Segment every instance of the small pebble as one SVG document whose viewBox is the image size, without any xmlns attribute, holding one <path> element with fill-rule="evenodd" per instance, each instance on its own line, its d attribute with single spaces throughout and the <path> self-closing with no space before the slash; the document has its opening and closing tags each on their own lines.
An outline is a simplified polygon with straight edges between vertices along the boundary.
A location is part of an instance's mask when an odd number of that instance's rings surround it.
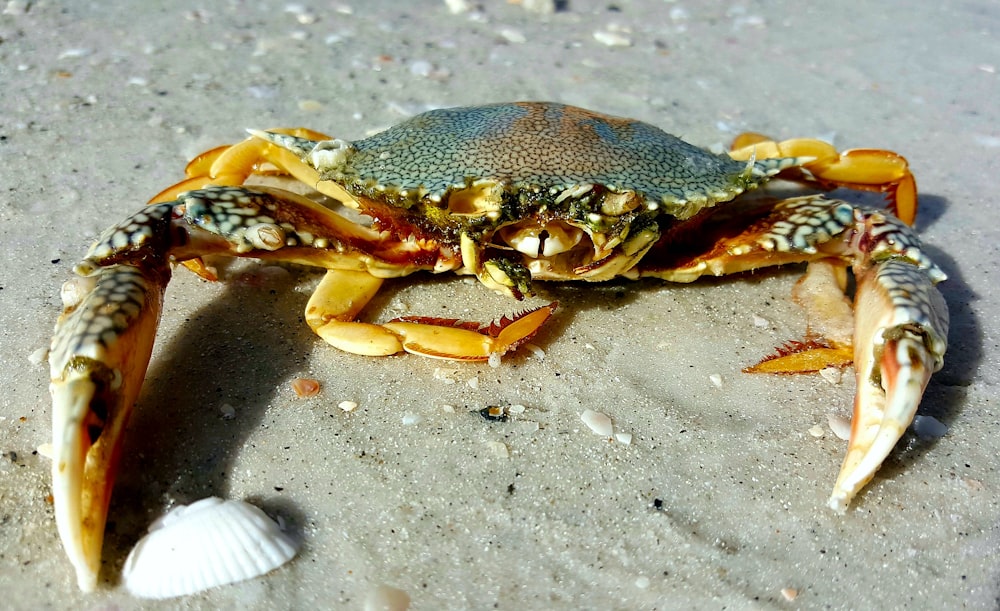
<svg viewBox="0 0 1000 611">
<path fill-rule="evenodd" d="M 324 107 L 322 103 L 316 100 L 308 99 L 304 99 L 298 101 L 298 109 L 309 112 L 321 111 Z"/>
<path fill-rule="evenodd" d="M 974 478 L 970 478 L 966 477 L 961 480 L 968 490 L 976 492 L 981 491 L 985 488 L 984 483 L 980 480 Z M 38 451 L 41 453 L 41 446 Z"/>
<path fill-rule="evenodd" d="M 507 447 L 503 442 L 497 441 L 489 441 L 488 445 L 495 456 L 499 458 L 509 458 L 509 451 Z"/>
<path fill-rule="evenodd" d="M 314 13 L 310 11 L 304 6 L 300 4 L 288 4 L 284 9 L 286 13 L 290 13 L 294 15 L 298 23 L 305 25 L 312 24 L 319 20 L 319 17 Z"/>
<path fill-rule="evenodd" d="M 86 48 L 71 48 L 63 50 L 58 56 L 58 59 L 77 58 L 84 57 L 90 55 L 92 51 Z"/>
<path fill-rule="evenodd" d="M 48 353 L 48 347 L 40 347 L 35 350 L 29 354 L 28 358 L 29 362 L 33 365 L 39 365 L 44 362 L 47 357 Z"/>
<path fill-rule="evenodd" d="M 6 5 L 3 11 L 4 15 L 18 16 L 23 15 L 27 12 L 29 4 L 26 0 L 10 0 Z"/>
<path fill-rule="evenodd" d="M 688 11 L 681 7 L 673 7 L 669 12 L 669 16 L 672 21 L 686 21 L 689 17 Z"/>
<path fill-rule="evenodd" d="M 460 14 L 466 12 L 470 10 L 470 6 L 467 0 L 445 0 L 445 3 L 450 13 L 455 14 Z"/>
<path fill-rule="evenodd" d="M 428 77 L 433 72 L 434 68 L 433 64 L 431 62 L 424 60 L 416 60 L 411 63 L 409 67 L 410 73 L 416 76 Z"/>
<path fill-rule="evenodd" d="M 713 385 L 717 388 L 722 388 L 723 382 L 722 378 L 720 374 L 710 374 L 709 379 Z"/>
<path fill-rule="evenodd" d="M 932 416 L 916 415 L 913 421 L 913 428 L 915 433 L 920 437 L 926 439 L 936 439 L 944 436 L 949 431 L 948 426 Z"/>
<path fill-rule="evenodd" d="M 540 428 L 539 422 L 524 420 L 520 420 L 517 425 L 520 430 L 525 433 L 532 433 L 537 432 Z"/>
<path fill-rule="evenodd" d="M 420 416 L 411 412 L 405 412 L 402 417 L 402 423 L 407 426 L 418 424 L 422 419 Z"/>
<path fill-rule="evenodd" d="M 808 429 L 808 433 L 812 436 L 816 438 L 820 438 L 824 436 L 825 432 L 823 428 L 819 425 L 814 425 Z"/>
<path fill-rule="evenodd" d="M 544 350 L 538 346 L 534 344 L 529 343 L 524 345 L 525 349 L 532 353 L 533 356 L 540 361 L 545 359 L 545 354 Z"/>
<path fill-rule="evenodd" d="M 483 418 L 490 422 L 506 422 L 508 419 L 508 414 L 506 408 L 502 406 L 488 406 L 480 410 L 477 411 Z"/>
<path fill-rule="evenodd" d="M 617 31 L 605 30 L 598 30 L 593 33 L 593 38 L 600 43 L 612 47 L 627 47 L 633 45 L 631 38 Z"/>
<path fill-rule="evenodd" d="M 321 391 L 321 386 L 318 380 L 310 378 L 295 378 L 291 384 L 293 390 L 298 398 L 307 398 L 316 396 Z"/>
<path fill-rule="evenodd" d="M 832 385 L 839 385 L 843 376 L 843 372 L 840 368 L 834 367 L 825 367 L 819 371 L 820 376 L 826 381 Z"/>
<path fill-rule="evenodd" d="M 439 367 L 435 368 L 432 375 L 434 379 L 439 380 L 449 385 L 457 383 L 454 377 L 458 373 L 458 369 L 448 369 Z"/>
<path fill-rule="evenodd" d="M 354 411 L 358 406 L 358 402 L 347 400 L 339 402 L 338 407 L 345 412 L 349 413 Z"/>
<path fill-rule="evenodd" d="M 504 28 L 499 31 L 501 37 L 508 42 L 516 44 L 520 44 L 525 43 L 527 39 L 524 34 L 517 30 L 509 28 Z"/>
<path fill-rule="evenodd" d="M 230 420 L 235 419 L 236 415 L 236 411 L 235 407 L 227 403 L 223 403 L 219 408 L 222 418 L 226 420 Z"/>
</svg>

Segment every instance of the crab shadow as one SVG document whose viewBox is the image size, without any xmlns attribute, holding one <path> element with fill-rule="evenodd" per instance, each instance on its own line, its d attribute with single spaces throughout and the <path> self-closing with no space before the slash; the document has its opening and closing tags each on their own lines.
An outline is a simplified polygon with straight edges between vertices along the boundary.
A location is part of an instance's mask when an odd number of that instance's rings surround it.
<svg viewBox="0 0 1000 611">
<path fill-rule="evenodd" d="M 125 437 L 120 470 L 109 511 L 104 557 L 105 566 L 117 567 L 153 520 L 170 504 L 187 504 L 208 496 L 228 497 L 233 463 L 252 432 L 260 427 L 284 380 L 294 371 L 302 370 L 317 339 L 300 319 L 306 297 L 292 290 L 289 285 L 255 289 L 238 283 L 225 286 L 211 303 L 186 316 L 173 338 L 157 348 Z M 291 537 L 301 539 L 299 530 L 304 523 L 300 510 L 282 500 L 254 498 L 253 502 L 266 508 L 280 507 L 281 513 L 291 527 Z M 182 317 L 169 290 L 163 318 Z"/>
</svg>

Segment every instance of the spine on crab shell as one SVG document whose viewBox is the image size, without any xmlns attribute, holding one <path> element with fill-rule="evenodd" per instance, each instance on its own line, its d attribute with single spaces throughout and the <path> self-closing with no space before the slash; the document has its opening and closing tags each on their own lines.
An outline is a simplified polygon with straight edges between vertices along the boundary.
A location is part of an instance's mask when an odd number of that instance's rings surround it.
<svg viewBox="0 0 1000 611">
<path fill-rule="evenodd" d="M 312 140 L 292 135 L 249 128 L 245 131 L 255 138 L 271 143 L 288 150 L 301 158 L 305 158 L 316 146 L 319 142 Z"/>
</svg>

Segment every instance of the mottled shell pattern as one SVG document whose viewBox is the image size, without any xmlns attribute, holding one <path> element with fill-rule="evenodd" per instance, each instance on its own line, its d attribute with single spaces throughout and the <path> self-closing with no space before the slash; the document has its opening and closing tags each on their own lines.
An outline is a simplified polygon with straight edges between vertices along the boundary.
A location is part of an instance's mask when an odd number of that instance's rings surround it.
<svg viewBox="0 0 1000 611">
<path fill-rule="evenodd" d="M 363 140 L 351 142 L 338 139 L 320 143 L 272 134 L 270 138 L 295 152 L 320 172 L 321 178 L 335 182 L 376 209 L 383 204 L 417 213 L 406 221 L 419 225 L 424 217 L 439 227 L 469 232 L 486 231 L 533 216 L 548 216 L 582 224 L 599 232 L 629 213 L 657 215 L 663 213 L 683 220 L 714 204 L 730 200 L 796 161 L 792 159 L 769 159 L 745 163 L 699 149 L 649 124 L 631 119 L 611 117 L 574 107 L 551 103 L 523 102 L 429 111 Z"/>
</svg>

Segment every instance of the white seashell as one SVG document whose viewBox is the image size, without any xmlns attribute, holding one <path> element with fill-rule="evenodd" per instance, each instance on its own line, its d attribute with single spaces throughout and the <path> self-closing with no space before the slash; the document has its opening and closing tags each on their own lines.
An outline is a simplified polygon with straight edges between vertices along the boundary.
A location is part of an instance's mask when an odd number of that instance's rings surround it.
<svg viewBox="0 0 1000 611">
<path fill-rule="evenodd" d="M 851 431 L 851 420 L 844 416 L 837 414 L 830 414 L 828 417 L 828 424 L 830 428 L 837 437 L 842 440 L 849 440 Z"/>
<path fill-rule="evenodd" d="M 616 432 L 614 435 L 615 440 L 620 443 L 624 445 L 630 445 L 633 437 L 631 433 L 623 432 Z"/>
<path fill-rule="evenodd" d="M 593 433 L 606 437 L 611 437 L 613 433 L 613 424 L 611 419 L 606 414 L 587 409 L 580 416 L 581 420 L 588 426 Z"/>
<path fill-rule="evenodd" d="M 409 607 L 411 601 L 409 595 L 403 590 L 383 584 L 378 586 L 367 594 L 364 604 L 364 611 L 406 611 Z"/>
<path fill-rule="evenodd" d="M 151 524 L 147 535 L 140 540 L 130 553 L 123 568 L 123 582 L 129 593 L 141 598 L 163 599 L 192 594 L 211 588 L 260 576 L 284 564 L 295 555 L 298 546 L 261 509 L 244 502 L 210 497 L 185 506 L 178 506 Z"/>
</svg>

